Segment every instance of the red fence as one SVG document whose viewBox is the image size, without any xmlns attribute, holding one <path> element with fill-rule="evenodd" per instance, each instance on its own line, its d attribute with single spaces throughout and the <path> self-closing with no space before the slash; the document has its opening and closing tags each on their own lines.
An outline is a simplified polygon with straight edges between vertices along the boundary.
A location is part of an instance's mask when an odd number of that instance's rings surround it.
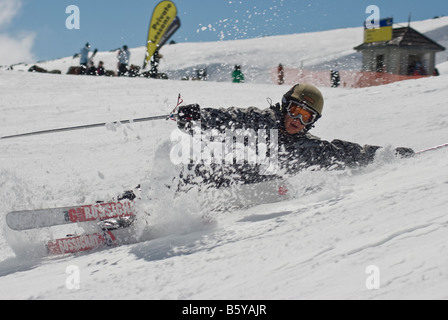
<svg viewBox="0 0 448 320">
<path fill-rule="evenodd" d="M 340 83 L 340 87 L 353 88 L 358 88 L 388 84 L 399 81 L 422 78 L 427 76 L 407 76 L 385 73 L 354 71 L 339 71 L 341 81 Z M 319 87 L 332 87 L 330 71 L 314 71 L 302 69 L 288 68 L 284 68 L 283 73 L 283 84 L 289 85 L 293 85 L 297 83 L 310 83 Z M 279 83 L 278 70 L 277 68 L 271 70 L 271 78 L 274 83 Z"/>
</svg>

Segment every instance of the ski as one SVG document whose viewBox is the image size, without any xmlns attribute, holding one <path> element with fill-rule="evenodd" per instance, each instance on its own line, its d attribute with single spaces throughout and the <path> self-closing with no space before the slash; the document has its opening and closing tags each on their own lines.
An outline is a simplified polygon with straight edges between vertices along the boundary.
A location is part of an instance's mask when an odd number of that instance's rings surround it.
<svg viewBox="0 0 448 320">
<path fill-rule="evenodd" d="M 59 239 L 49 241 L 46 246 L 49 255 L 54 255 L 73 254 L 98 249 L 102 247 L 113 247 L 118 246 L 118 242 L 116 237 L 113 231 L 108 230 L 101 233 L 83 234 L 78 236 L 74 235 Z"/>
<path fill-rule="evenodd" d="M 125 200 L 115 202 L 99 203 L 91 205 L 84 205 L 68 207 L 19 211 L 11 212 L 6 215 L 6 221 L 9 228 L 17 231 L 21 231 L 62 225 L 76 223 L 80 223 L 92 221 L 100 221 L 115 218 L 120 218 L 134 216 L 132 201 Z"/>
</svg>

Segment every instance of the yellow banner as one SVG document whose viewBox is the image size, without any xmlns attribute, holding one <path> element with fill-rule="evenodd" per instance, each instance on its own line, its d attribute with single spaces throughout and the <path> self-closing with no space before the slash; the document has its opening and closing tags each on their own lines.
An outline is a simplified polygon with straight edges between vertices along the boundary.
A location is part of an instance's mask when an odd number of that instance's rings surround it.
<svg viewBox="0 0 448 320">
<path fill-rule="evenodd" d="M 379 28 L 368 28 L 365 23 L 365 26 L 364 43 L 379 42 L 388 41 L 392 40 L 393 34 L 393 18 L 384 18 L 386 19 L 381 19 L 379 22 Z"/>
<path fill-rule="evenodd" d="M 364 43 L 388 41 L 392 39 L 392 27 L 380 27 L 382 28 L 374 29 L 365 29 L 364 39 Z"/>
<path fill-rule="evenodd" d="M 149 29 L 148 33 L 147 46 L 147 50 L 145 60 L 145 67 L 158 48 L 160 41 L 170 25 L 171 25 L 177 14 L 177 10 L 175 4 L 171 1 L 163 1 L 158 4 L 154 10 Z"/>
</svg>

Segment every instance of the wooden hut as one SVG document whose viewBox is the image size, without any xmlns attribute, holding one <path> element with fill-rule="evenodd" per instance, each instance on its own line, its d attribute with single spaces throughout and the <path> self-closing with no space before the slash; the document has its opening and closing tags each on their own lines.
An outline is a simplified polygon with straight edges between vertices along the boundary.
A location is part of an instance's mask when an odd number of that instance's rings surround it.
<svg viewBox="0 0 448 320">
<path fill-rule="evenodd" d="M 409 26 L 407 27 L 396 28 L 392 30 L 392 40 L 386 41 L 363 43 L 353 49 L 363 53 L 363 71 L 380 72 L 386 72 L 392 74 L 408 76 L 409 75 L 433 75 L 435 71 L 435 56 L 437 52 L 444 51 L 445 48 L 429 38 Z"/>
</svg>

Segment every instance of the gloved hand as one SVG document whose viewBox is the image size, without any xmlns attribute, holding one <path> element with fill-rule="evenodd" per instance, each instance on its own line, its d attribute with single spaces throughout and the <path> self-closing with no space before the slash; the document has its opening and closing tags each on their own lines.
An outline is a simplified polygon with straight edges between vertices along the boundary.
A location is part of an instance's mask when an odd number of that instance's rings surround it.
<svg viewBox="0 0 448 320">
<path fill-rule="evenodd" d="M 402 158 L 409 158 L 414 156 L 415 154 L 415 152 L 410 148 L 403 147 L 399 147 L 395 149 L 395 153 L 397 157 L 398 156 Z"/>
<path fill-rule="evenodd" d="M 192 127 L 192 122 L 199 121 L 200 121 L 201 117 L 201 113 L 200 106 L 197 104 L 192 104 L 188 105 L 179 107 L 178 112 L 178 119 L 177 121 L 179 129 L 183 130 L 190 131 Z"/>
<path fill-rule="evenodd" d="M 196 121 L 200 120 L 200 106 L 197 104 L 191 104 L 184 106 L 180 106 L 178 112 L 178 117 L 179 121 L 187 122 L 192 121 Z"/>
</svg>

